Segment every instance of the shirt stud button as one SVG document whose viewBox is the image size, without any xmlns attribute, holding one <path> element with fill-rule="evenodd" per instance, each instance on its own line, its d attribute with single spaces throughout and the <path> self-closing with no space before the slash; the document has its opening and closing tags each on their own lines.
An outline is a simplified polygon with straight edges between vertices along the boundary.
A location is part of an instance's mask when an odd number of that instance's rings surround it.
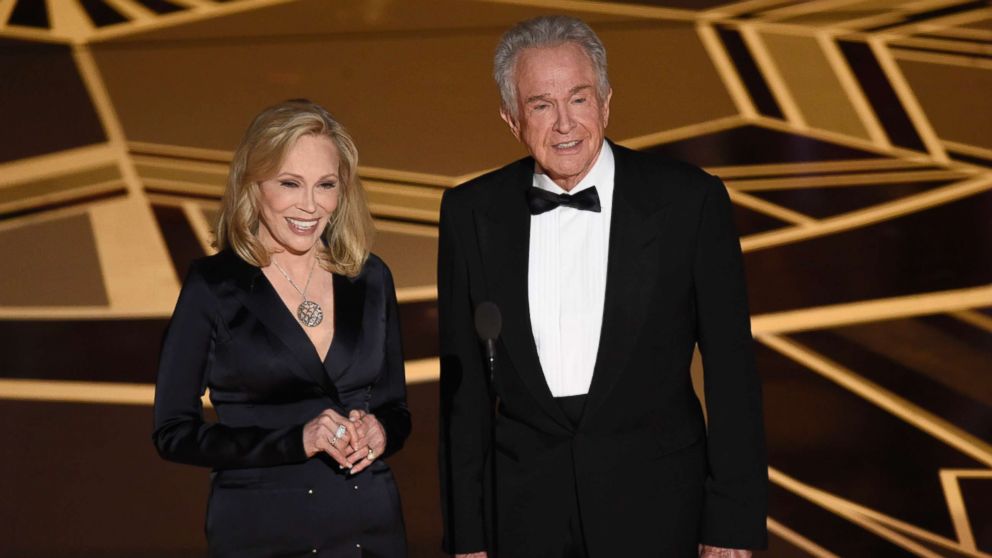
<svg viewBox="0 0 992 558">
<path fill-rule="evenodd" d="M 312 495 L 314 493 L 313 489 L 308 489 L 307 493 L 310 495 Z"/>
</svg>

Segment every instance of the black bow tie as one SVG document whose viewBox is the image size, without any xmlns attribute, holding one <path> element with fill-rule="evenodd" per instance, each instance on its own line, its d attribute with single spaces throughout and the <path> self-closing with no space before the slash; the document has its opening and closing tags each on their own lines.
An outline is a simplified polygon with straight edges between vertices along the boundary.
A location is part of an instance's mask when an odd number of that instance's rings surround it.
<svg viewBox="0 0 992 558">
<path fill-rule="evenodd" d="M 566 193 L 558 194 L 534 187 L 529 188 L 527 192 L 527 199 L 531 215 L 538 215 L 561 206 L 571 207 L 580 210 L 586 210 L 596 212 L 602 212 L 599 197 L 594 186 L 572 195 Z"/>
</svg>

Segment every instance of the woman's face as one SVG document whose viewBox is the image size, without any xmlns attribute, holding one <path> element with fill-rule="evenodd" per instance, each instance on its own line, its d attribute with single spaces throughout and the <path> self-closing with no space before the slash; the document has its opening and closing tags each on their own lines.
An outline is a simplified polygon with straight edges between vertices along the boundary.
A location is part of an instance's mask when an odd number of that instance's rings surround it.
<svg viewBox="0 0 992 558">
<path fill-rule="evenodd" d="M 264 246 L 273 252 L 284 251 L 299 255 L 309 252 L 316 245 L 327 225 L 329 217 L 337 207 L 339 194 L 339 153 L 331 138 L 319 135 L 306 135 L 299 138 L 288 151 L 277 173 L 272 177 L 260 183 L 260 225 L 258 235 Z"/>
</svg>

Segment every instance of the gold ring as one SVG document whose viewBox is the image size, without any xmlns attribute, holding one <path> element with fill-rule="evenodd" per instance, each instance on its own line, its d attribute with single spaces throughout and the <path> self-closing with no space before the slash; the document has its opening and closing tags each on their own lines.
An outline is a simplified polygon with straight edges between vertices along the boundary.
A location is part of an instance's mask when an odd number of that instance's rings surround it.
<svg viewBox="0 0 992 558">
<path fill-rule="evenodd" d="M 373 461 L 375 457 L 375 453 L 373 449 L 369 446 L 368 453 L 368 454 L 366 458 L 368 461 Z"/>
</svg>

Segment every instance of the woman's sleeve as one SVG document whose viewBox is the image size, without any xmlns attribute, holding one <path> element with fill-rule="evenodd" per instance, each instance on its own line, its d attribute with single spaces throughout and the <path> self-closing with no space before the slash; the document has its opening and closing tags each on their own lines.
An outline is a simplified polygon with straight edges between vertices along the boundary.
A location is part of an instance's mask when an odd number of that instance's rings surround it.
<svg viewBox="0 0 992 558">
<path fill-rule="evenodd" d="M 385 371 L 374 387 L 370 409 L 382 425 L 386 433 L 387 442 L 383 457 L 387 457 L 402 448 L 411 430 L 411 418 L 406 402 L 405 371 L 397 303 L 394 283 L 388 267 L 383 264 L 384 284 L 386 303 L 386 314 Z"/>
<path fill-rule="evenodd" d="M 207 384 L 207 375 L 213 361 L 216 336 L 217 299 L 209 287 L 198 265 L 194 263 L 183 285 L 177 305 L 164 337 L 155 392 L 153 442 L 163 459 L 187 464 L 219 468 L 261 467 L 305 461 L 307 457 L 303 448 L 302 424 L 284 428 L 236 427 L 204 421 L 201 399 Z"/>
</svg>

